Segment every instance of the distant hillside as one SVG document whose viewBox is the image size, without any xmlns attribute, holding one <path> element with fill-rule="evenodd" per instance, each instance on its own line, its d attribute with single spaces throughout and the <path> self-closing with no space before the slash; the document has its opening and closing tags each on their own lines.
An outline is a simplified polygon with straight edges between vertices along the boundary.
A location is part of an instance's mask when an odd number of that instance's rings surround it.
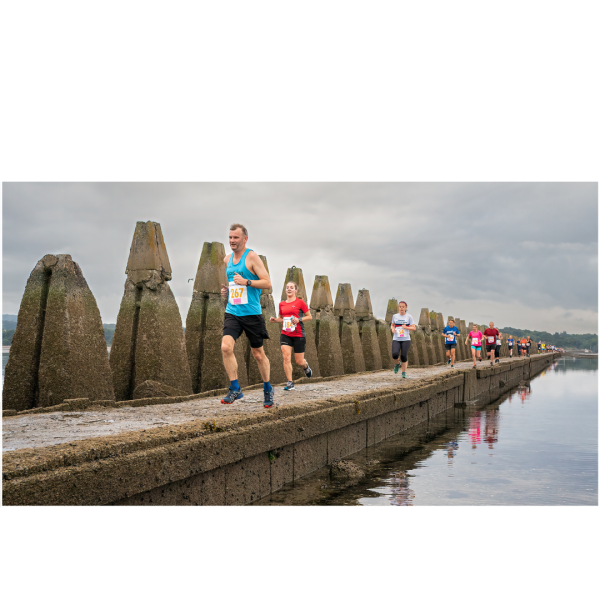
<svg viewBox="0 0 600 600">
<path fill-rule="evenodd" d="M 503 333 L 509 333 L 515 336 L 529 336 L 536 342 L 540 341 L 566 349 L 589 349 L 593 352 L 598 352 L 598 335 L 589 333 L 585 334 L 569 334 L 565 332 L 553 334 L 543 331 L 519 329 L 508 327 L 504 327 L 500 329 Z"/>
</svg>

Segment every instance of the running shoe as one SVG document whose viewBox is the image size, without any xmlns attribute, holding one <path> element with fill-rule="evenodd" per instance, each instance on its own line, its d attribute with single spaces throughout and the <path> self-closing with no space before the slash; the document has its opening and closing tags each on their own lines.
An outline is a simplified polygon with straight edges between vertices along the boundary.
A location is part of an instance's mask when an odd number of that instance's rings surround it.
<svg viewBox="0 0 600 600">
<path fill-rule="evenodd" d="M 455 368 L 455 366 L 453 365 L 451 365 L 451 368 Z"/>
<path fill-rule="evenodd" d="M 451 359 L 448 359 L 447 361 L 447 365 L 450 365 L 451 363 Z"/>
<path fill-rule="evenodd" d="M 221 403 L 224 404 L 232 404 L 236 399 L 240 399 L 243 398 L 243 394 L 241 389 L 235 390 L 229 389 L 227 394 L 225 398 L 221 399 Z"/>
<path fill-rule="evenodd" d="M 304 372 L 307 378 L 310 378 L 312 375 L 312 371 L 309 365 L 308 366 L 308 362 L 306 362 L 306 367 L 304 370 Z"/>
<path fill-rule="evenodd" d="M 287 385 L 285 387 L 284 385 L 284 390 L 287 391 L 291 391 L 296 389 L 294 384 L 292 381 L 288 381 Z"/>
<path fill-rule="evenodd" d="M 399 365 L 396 364 L 394 367 L 394 374 L 397 374 L 399 370 Z"/>
<path fill-rule="evenodd" d="M 274 400 L 273 402 L 274 394 L 274 388 L 271 387 L 271 390 L 267 391 L 268 390 L 264 390 L 264 408 L 270 408 L 274 406 Z"/>
<path fill-rule="evenodd" d="M 402 372 L 402 378 L 407 378 L 406 372 Z"/>
</svg>

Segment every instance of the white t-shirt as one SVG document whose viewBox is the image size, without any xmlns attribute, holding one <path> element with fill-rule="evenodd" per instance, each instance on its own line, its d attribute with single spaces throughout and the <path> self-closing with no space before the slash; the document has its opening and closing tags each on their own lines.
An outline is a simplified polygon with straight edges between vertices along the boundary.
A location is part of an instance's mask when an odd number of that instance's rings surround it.
<svg viewBox="0 0 600 600">
<path fill-rule="evenodd" d="M 414 320 L 410 314 L 401 315 L 398 313 L 393 315 L 392 320 L 392 324 L 397 325 L 405 324 L 406 325 L 414 325 Z M 393 340 L 398 341 L 410 341 L 410 332 L 407 330 L 399 328 L 394 332 Z"/>
</svg>

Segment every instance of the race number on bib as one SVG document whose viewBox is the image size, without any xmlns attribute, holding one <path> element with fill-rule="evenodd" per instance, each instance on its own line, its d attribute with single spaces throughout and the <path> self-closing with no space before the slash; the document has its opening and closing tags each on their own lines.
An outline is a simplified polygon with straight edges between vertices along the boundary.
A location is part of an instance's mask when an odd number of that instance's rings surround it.
<svg viewBox="0 0 600 600">
<path fill-rule="evenodd" d="M 290 317 L 284 317 L 283 320 L 283 330 L 288 332 L 292 332 L 295 331 L 296 327 L 293 323 L 292 321 L 293 317 L 289 316 Z"/>
<path fill-rule="evenodd" d="M 494 336 L 488 336 L 488 344 L 493 344 L 494 342 Z"/>
<path fill-rule="evenodd" d="M 229 282 L 229 303 L 236 305 L 241 305 L 248 304 L 247 287 L 239 285 L 233 282 Z"/>
<path fill-rule="evenodd" d="M 396 335 L 400 337 L 405 337 L 405 331 L 402 327 L 401 325 L 396 325 Z"/>
<path fill-rule="evenodd" d="M 453 342 L 454 340 L 454 336 L 453 334 L 449 334 L 447 337 L 447 341 L 449 342 Z"/>
</svg>

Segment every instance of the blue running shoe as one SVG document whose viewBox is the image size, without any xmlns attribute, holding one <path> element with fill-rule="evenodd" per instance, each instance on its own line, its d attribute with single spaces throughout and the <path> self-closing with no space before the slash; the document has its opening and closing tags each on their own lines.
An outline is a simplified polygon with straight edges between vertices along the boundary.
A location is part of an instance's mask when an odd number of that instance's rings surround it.
<svg viewBox="0 0 600 600">
<path fill-rule="evenodd" d="M 292 381 L 288 381 L 287 385 L 284 388 L 285 391 L 292 391 L 296 389 L 294 384 Z"/>
<path fill-rule="evenodd" d="M 312 376 L 312 371 L 308 364 L 308 362 L 306 362 L 306 368 L 304 368 L 304 372 L 306 377 L 309 378 Z"/>
<path fill-rule="evenodd" d="M 228 389 L 228 394 L 227 394 L 225 398 L 221 399 L 221 403 L 224 404 L 232 404 L 236 399 L 240 399 L 243 398 L 243 394 L 241 389 L 237 390 Z"/>
<path fill-rule="evenodd" d="M 274 405 L 274 400 L 273 402 L 274 394 L 274 389 L 272 386 L 271 389 L 267 391 L 268 390 L 264 390 L 264 408 L 272 408 Z"/>
</svg>

